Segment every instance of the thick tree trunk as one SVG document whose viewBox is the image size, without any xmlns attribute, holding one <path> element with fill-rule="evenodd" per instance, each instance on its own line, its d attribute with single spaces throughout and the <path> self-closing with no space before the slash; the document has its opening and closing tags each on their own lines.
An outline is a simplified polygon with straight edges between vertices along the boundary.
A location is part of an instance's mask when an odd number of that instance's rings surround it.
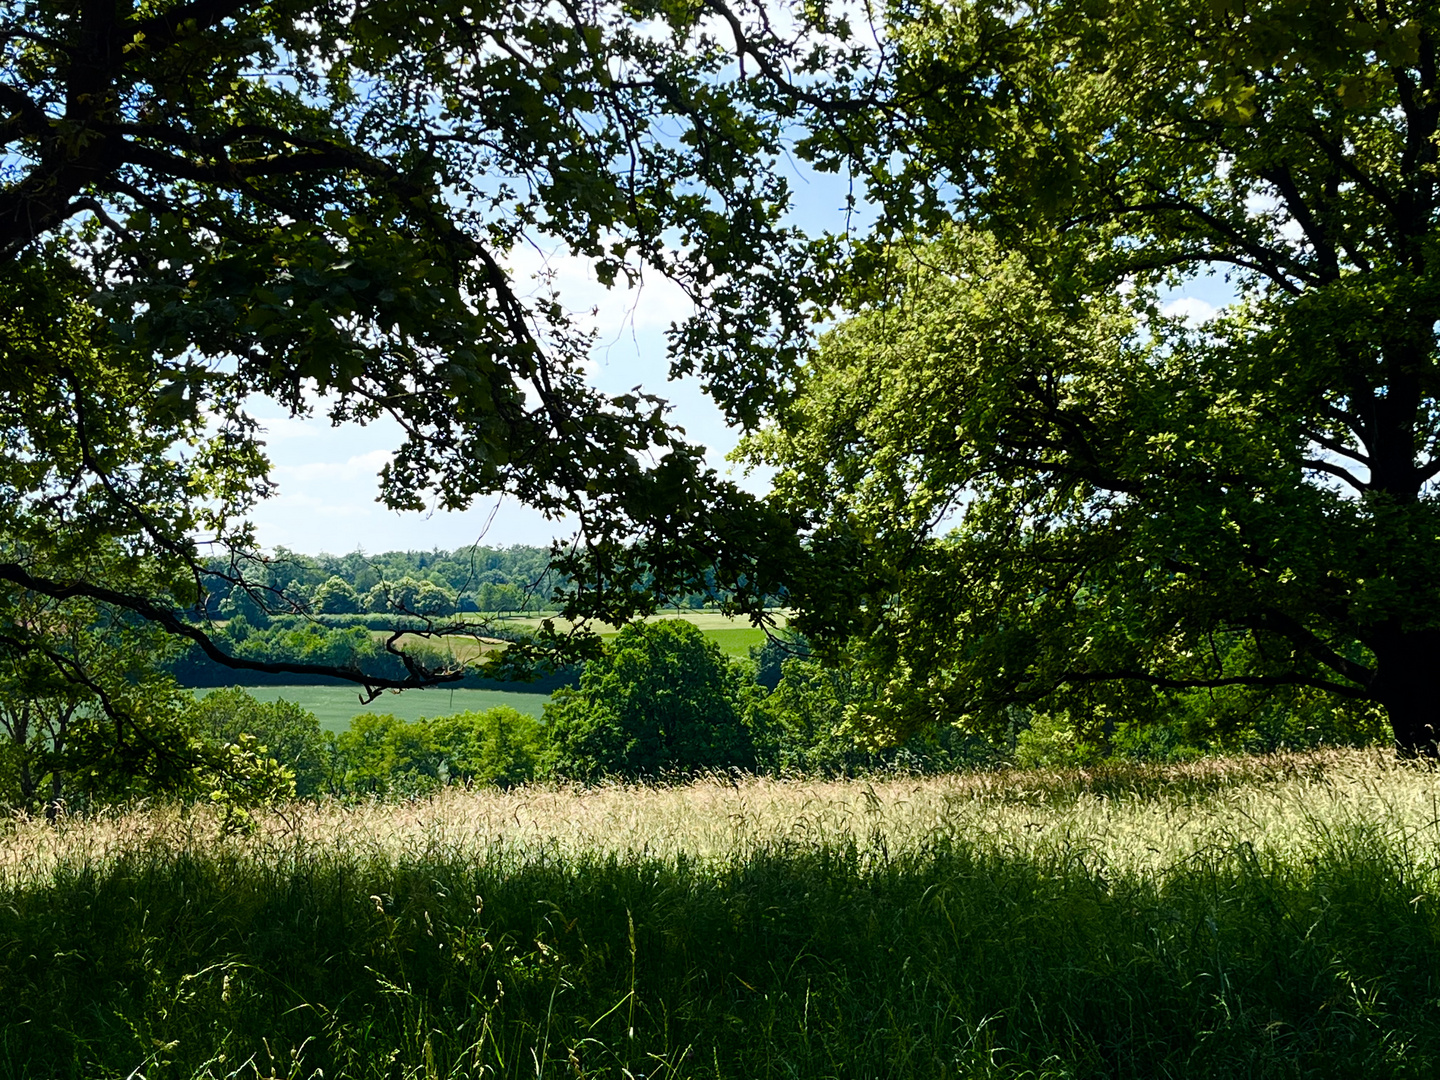
<svg viewBox="0 0 1440 1080">
<path fill-rule="evenodd" d="M 1376 656 L 1376 676 L 1372 688 L 1375 699 L 1386 709 L 1398 751 L 1408 757 L 1440 757 L 1440 739 L 1440 630 L 1405 631 L 1387 629 L 1374 640 L 1373 648 Z"/>
</svg>

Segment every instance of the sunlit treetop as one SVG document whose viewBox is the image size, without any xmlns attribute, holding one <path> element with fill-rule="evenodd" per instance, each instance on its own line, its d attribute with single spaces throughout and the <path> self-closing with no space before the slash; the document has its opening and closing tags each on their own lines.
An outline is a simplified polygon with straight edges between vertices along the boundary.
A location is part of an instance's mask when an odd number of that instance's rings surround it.
<svg viewBox="0 0 1440 1080">
<path fill-rule="evenodd" d="M 856 640 L 890 679 L 894 708 L 911 724 L 969 717 L 1004 727 L 1013 706 L 1054 709 L 1104 725 L 1141 711 L 1157 690 L 1225 693 L 1294 687 L 1386 711 L 1401 747 L 1434 750 L 1439 732 L 1440 522 L 1434 484 L 1440 455 L 1440 9 L 1424 3 L 1056 0 L 1048 3 L 895 3 L 886 8 L 888 62 L 864 109 L 814 133 L 804 151 L 865 175 L 881 221 L 843 280 L 853 318 L 824 341 L 753 452 L 781 469 L 773 505 L 805 520 L 811 565 L 791 578 L 806 632 Z M 1202 327 L 1162 320 L 1163 290 L 1209 272 L 1230 281 L 1235 301 Z"/>
</svg>

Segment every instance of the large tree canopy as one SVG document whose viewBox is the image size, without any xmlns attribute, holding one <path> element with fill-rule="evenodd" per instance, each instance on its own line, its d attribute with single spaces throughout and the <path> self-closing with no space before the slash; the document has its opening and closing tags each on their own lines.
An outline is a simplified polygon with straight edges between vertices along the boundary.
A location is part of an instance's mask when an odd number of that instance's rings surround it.
<svg viewBox="0 0 1440 1080">
<path fill-rule="evenodd" d="M 1430 3 L 1193 0 L 895 3 L 887 16 L 894 61 L 878 107 L 818 133 L 808 151 L 838 161 L 862 152 L 884 220 L 852 276 L 851 318 L 826 339 L 754 454 L 780 467 L 775 504 L 809 520 L 812 569 L 795 583 L 808 635 L 857 636 L 892 677 L 889 701 L 902 718 L 1001 720 L 1016 702 L 1094 715 L 1134 707 L 1159 690 L 1292 687 L 1386 710 L 1402 748 L 1433 751 L 1440 721 L 1440 527 L 1434 479 L 1440 472 L 1440 168 L 1440 10 Z M 1225 276 L 1236 299 L 1213 320 L 1194 327 L 1160 317 L 1165 287 L 1206 272 Z"/>
<path fill-rule="evenodd" d="M 184 615 L 214 573 L 240 580 L 253 546 L 244 518 L 269 486 L 262 442 L 245 404 L 252 393 L 341 421 L 395 417 L 405 434 L 379 488 L 392 507 L 457 506 L 498 491 L 579 522 L 588 543 L 563 565 L 577 584 L 571 614 L 629 615 L 711 576 L 753 608 L 784 583 L 813 637 L 853 638 L 893 675 L 889 703 L 907 718 L 1000 717 L 1016 702 L 1104 713 L 1170 689 L 1290 687 L 1387 710 L 1402 747 L 1431 748 L 1440 729 L 1437 324 L 1440 15 L 1423 3 L 1184 0 L 892 3 L 871 51 L 847 51 L 845 21 L 784 41 L 764 11 L 659 2 L 615 5 L 194 0 L 188 3 L 13 2 L 0 5 L 0 122 L 6 154 L 0 180 L 0 579 L 13 612 L 29 597 L 119 606 L 216 649 Z M 506 254 L 524 243 L 557 244 L 591 261 L 602 281 L 664 272 L 690 290 L 699 315 L 673 334 L 675 371 L 698 373 L 735 421 L 774 420 L 754 452 L 781 470 L 766 508 L 712 476 L 652 395 L 599 396 L 583 377 L 589 338 L 556 298 L 511 280 Z M 881 223 L 839 280 L 852 315 L 788 383 L 817 267 L 845 252 L 828 241 L 808 251 L 782 224 L 789 192 L 770 166 L 804 121 L 798 157 L 865 177 Z M 1161 318 L 1162 289 L 1211 271 L 1230 281 L 1236 301 L 1203 327 Z M 44 635 L 0 611 L 5 649 L 43 657 Z M 417 668 L 371 686 L 421 684 L 445 675 Z M 234 557 L 217 572 L 206 542 Z"/>
<path fill-rule="evenodd" d="M 261 434 L 246 407 L 252 394 L 341 422 L 394 417 L 405 434 L 380 479 L 380 497 L 393 508 L 464 507 L 480 494 L 506 493 L 551 515 L 572 514 L 590 543 L 637 561 L 649 540 L 672 545 L 671 510 L 745 500 L 717 481 L 653 395 L 600 396 L 583 377 L 590 340 L 556 296 L 507 272 L 507 254 L 530 243 L 586 257 L 605 283 L 664 273 L 689 290 L 699 314 L 676 332 L 675 371 L 697 373 L 736 419 L 756 416 L 768 366 L 787 363 L 805 323 L 795 292 L 804 252 L 781 222 L 789 193 L 772 169 L 789 98 L 782 78 L 750 80 L 701 8 L 663 3 L 610 4 L 281 0 L 9 0 L 0 9 L 0 409 L 0 577 L 5 605 L 31 594 L 126 607 L 223 657 L 203 628 L 182 616 L 218 577 L 242 586 L 254 547 L 245 514 L 270 490 Z M 413 668 L 404 680 L 337 670 L 375 687 L 416 685 L 455 675 Z M 1 612 L 10 648 L 35 651 L 23 622 Z M 125 561 L 144 571 L 126 588 Z"/>
<path fill-rule="evenodd" d="M 744 669 L 727 659 L 697 626 L 676 619 L 628 625 L 582 673 L 578 687 L 561 689 L 544 708 L 554 768 L 558 776 L 588 781 L 604 777 L 649 778 L 714 769 L 749 769 L 755 766 L 755 748 L 745 717 Z"/>
</svg>

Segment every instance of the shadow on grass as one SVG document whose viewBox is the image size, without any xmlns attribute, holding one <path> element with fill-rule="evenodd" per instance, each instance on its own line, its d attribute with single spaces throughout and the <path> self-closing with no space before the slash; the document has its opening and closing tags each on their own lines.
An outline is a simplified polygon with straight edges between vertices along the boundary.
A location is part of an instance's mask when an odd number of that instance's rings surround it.
<svg viewBox="0 0 1440 1080">
<path fill-rule="evenodd" d="M 1244 846 L 1201 854 L 1152 877 L 1110 877 L 1083 848 L 1024 859 L 948 841 L 893 859 L 882 842 L 816 850 L 772 846 L 721 866 L 644 858 L 365 861 L 314 854 L 264 864 L 222 855 L 134 853 L 103 869 L 74 866 L 0 896 L 0 981 L 7 1005 L 0 1026 L 0 1073 L 32 1077 L 425 1076 L 857 1077 L 1434 1075 L 1440 1050 L 1434 881 L 1418 879 L 1404 854 L 1359 827 L 1325 835 L 1299 863 L 1263 858 Z"/>
</svg>

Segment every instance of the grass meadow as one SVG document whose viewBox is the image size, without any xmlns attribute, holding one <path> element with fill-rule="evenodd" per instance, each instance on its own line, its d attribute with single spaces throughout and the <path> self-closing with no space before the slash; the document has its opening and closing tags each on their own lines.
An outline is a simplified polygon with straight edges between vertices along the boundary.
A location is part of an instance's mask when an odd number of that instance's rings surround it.
<svg viewBox="0 0 1440 1080">
<path fill-rule="evenodd" d="M 686 621 L 700 628 L 708 639 L 716 643 L 723 655 L 734 659 L 744 659 L 750 655 L 750 648 L 762 645 L 766 639 L 766 631 L 745 621 L 710 611 L 694 612 L 667 612 L 653 618 Z M 504 646 L 504 642 L 457 635 L 424 636 L 413 634 L 402 634 L 396 639 L 400 647 L 424 645 L 437 649 L 458 661 L 471 663 Z M 542 616 L 520 616 L 490 615 L 491 624 L 496 627 L 523 630 L 538 630 Z M 617 637 L 619 630 L 598 623 L 597 634 L 604 641 Z M 573 626 L 566 620 L 553 617 L 552 622 L 563 631 Z M 388 639 L 389 633 L 377 631 L 372 635 L 379 640 Z M 778 618 L 783 625 L 784 617 L 782 613 Z"/>
<path fill-rule="evenodd" d="M 294 805 L 260 818 L 252 835 L 223 836 L 208 809 L 159 807 L 46 823 L 12 820 L 0 846 L 0 1075 L 12 1077 L 647 1077 L 1434 1077 L 1440 1060 L 1440 774 L 1372 752 L 1350 751 L 1191 763 L 836 782 L 714 778 L 685 786 L 448 790 L 426 802 Z"/>
<path fill-rule="evenodd" d="M 387 693 L 363 705 L 356 687 L 336 685 L 243 686 L 247 694 L 261 701 L 289 701 L 314 714 L 322 729 L 338 732 L 347 731 L 354 716 L 363 713 L 391 714 L 407 722 L 452 715 L 465 711 L 483 711 L 499 706 L 508 706 L 526 714 L 539 718 L 550 695 L 542 693 L 482 689 L 444 688 L 409 690 L 402 693 Z M 196 689 L 196 697 L 202 697 L 212 691 L 207 689 Z"/>
</svg>

